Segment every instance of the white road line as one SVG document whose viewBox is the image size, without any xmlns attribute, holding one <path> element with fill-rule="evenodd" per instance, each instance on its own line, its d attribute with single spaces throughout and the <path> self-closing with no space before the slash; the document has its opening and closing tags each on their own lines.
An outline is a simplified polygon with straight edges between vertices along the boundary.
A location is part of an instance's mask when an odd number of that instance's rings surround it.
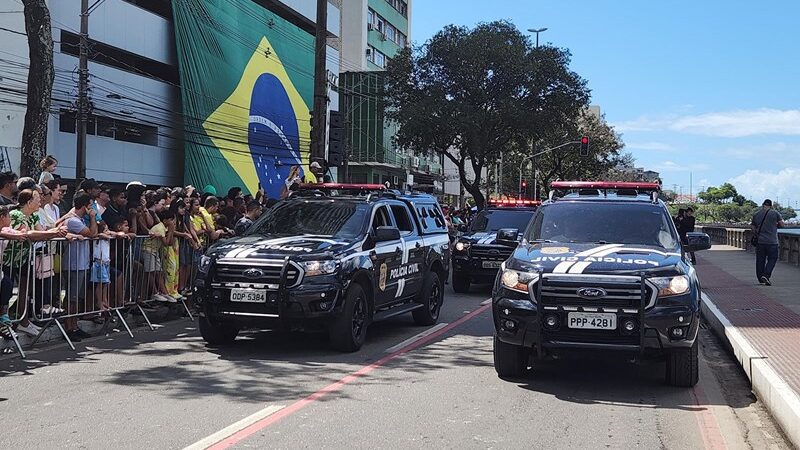
<svg viewBox="0 0 800 450">
<path fill-rule="evenodd" d="M 440 323 L 412 337 L 405 340 L 400 343 L 385 350 L 385 353 L 393 353 L 433 333 L 447 326 L 449 323 Z"/>
<path fill-rule="evenodd" d="M 492 302 L 492 298 L 489 298 L 487 299 L 482 302 L 481 301 L 481 305 L 486 305 Z"/>
<path fill-rule="evenodd" d="M 285 405 L 271 405 L 223 429 L 185 448 L 184 450 L 203 450 L 230 436 L 267 417 L 283 409 Z"/>
</svg>

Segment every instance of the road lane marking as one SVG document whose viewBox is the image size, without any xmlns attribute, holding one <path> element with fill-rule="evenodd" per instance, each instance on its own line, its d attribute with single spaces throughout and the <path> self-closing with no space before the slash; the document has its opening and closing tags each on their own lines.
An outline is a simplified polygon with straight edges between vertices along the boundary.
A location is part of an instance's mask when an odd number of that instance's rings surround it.
<svg viewBox="0 0 800 450">
<path fill-rule="evenodd" d="M 723 437 L 713 411 L 712 410 L 703 388 L 698 384 L 690 391 L 692 399 L 698 408 L 695 412 L 695 414 L 704 448 L 710 450 L 726 449 L 728 448 Z"/>
<path fill-rule="evenodd" d="M 223 429 L 191 445 L 184 448 L 184 450 L 203 450 L 259 421 L 283 409 L 285 405 L 271 405 Z"/>
<path fill-rule="evenodd" d="M 398 350 L 409 345 L 410 344 L 431 334 L 448 325 L 448 323 L 441 323 L 424 331 L 401 342 L 400 343 L 385 350 L 385 353 L 393 353 Z"/>
<path fill-rule="evenodd" d="M 485 305 L 464 316 L 452 323 L 380 359 L 375 362 L 356 371 L 296 402 L 234 433 L 230 434 L 207 448 L 213 450 L 227 449 L 249 437 L 289 416 L 332 393 L 339 391 L 353 382 L 397 358 L 409 352 L 418 348 L 470 320 L 489 310 L 489 305 Z"/>
</svg>

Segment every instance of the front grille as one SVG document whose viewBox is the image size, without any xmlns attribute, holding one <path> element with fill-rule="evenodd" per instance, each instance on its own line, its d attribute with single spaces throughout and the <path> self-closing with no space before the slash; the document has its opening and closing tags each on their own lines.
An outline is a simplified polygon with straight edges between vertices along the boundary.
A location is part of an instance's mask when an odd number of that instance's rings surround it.
<svg viewBox="0 0 800 450">
<path fill-rule="evenodd" d="M 641 304 L 642 293 L 640 280 L 605 280 L 599 277 L 595 278 L 567 277 L 546 277 L 542 283 L 540 304 L 558 306 L 566 305 L 580 307 L 605 308 L 639 308 Z M 607 295 L 597 298 L 585 298 L 577 293 L 584 288 L 602 288 Z M 652 293 L 652 287 L 645 285 L 645 304 L 649 303 Z"/>
<path fill-rule="evenodd" d="M 586 330 L 562 328 L 561 330 L 552 332 L 548 331 L 543 332 L 544 341 L 554 342 L 583 343 L 619 345 L 639 345 L 640 341 L 640 336 L 638 332 L 630 334 L 624 334 L 617 330 Z"/>
<path fill-rule="evenodd" d="M 221 283 L 247 283 L 260 284 L 279 285 L 281 280 L 281 275 L 285 263 L 281 260 L 261 260 L 257 262 L 238 261 L 232 262 L 219 261 L 215 266 L 214 281 Z M 288 263 L 286 270 L 286 277 L 285 286 L 291 287 L 297 284 L 301 275 L 300 269 L 294 263 Z M 256 268 L 260 274 L 251 270 Z"/>
<path fill-rule="evenodd" d="M 504 261 L 508 259 L 515 249 L 503 246 L 491 246 L 473 245 L 470 249 L 470 255 L 471 257 L 483 260 L 491 260 Z"/>
</svg>

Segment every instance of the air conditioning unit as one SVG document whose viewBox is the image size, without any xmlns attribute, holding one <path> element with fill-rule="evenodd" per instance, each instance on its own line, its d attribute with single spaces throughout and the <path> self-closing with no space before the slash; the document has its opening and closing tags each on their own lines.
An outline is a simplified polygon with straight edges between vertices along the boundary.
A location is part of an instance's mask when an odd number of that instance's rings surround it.
<svg viewBox="0 0 800 450">
<path fill-rule="evenodd" d="M 374 24 L 372 23 L 368 23 L 367 26 L 368 31 L 373 31 L 375 28 Z"/>
<path fill-rule="evenodd" d="M 367 48 L 366 51 L 366 55 L 367 57 L 371 57 L 372 55 L 372 50 L 371 48 Z"/>
<path fill-rule="evenodd" d="M 416 157 L 412 157 L 411 162 L 411 166 L 414 168 L 418 168 L 420 165 L 420 158 L 415 156 Z"/>
</svg>

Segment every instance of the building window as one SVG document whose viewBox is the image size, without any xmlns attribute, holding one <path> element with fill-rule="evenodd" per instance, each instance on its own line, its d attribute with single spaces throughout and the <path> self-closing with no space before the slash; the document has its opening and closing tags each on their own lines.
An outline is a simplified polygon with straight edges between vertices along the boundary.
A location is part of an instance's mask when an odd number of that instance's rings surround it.
<svg viewBox="0 0 800 450">
<path fill-rule="evenodd" d="M 401 14 L 402 16 L 407 17 L 408 5 L 406 1 L 402 0 L 386 0 L 388 4 L 389 4 Z"/>
<path fill-rule="evenodd" d="M 397 31 L 397 38 L 395 42 L 400 46 L 404 48 L 407 44 L 407 39 L 406 35 L 405 35 L 399 31 Z"/>
<path fill-rule="evenodd" d="M 386 62 L 386 56 L 381 52 L 377 50 L 373 50 L 374 58 L 374 64 L 381 68 L 385 68 Z"/>
<path fill-rule="evenodd" d="M 152 146 L 158 146 L 158 127 L 143 124 L 119 119 L 92 115 L 87 120 L 87 134 L 114 139 L 119 141 L 135 143 Z M 77 129 L 77 114 L 73 111 L 62 109 L 59 114 L 59 131 L 69 133 L 76 133 Z"/>
<path fill-rule="evenodd" d="M 372 9 L 368 9 L 368 14 L 367 23 L 370 24 L 374 25 L 375 23 L 375 18 L 376 14 L 375 13 Z"/>
<path fill-rule="evenodd" d="M 396 31 L 395 27 L 390 24 L 387 23 L 386 26 L 385 31 L 385 35 L 390 41 L 395 42 L 396 42 Z"/>
</svg>

